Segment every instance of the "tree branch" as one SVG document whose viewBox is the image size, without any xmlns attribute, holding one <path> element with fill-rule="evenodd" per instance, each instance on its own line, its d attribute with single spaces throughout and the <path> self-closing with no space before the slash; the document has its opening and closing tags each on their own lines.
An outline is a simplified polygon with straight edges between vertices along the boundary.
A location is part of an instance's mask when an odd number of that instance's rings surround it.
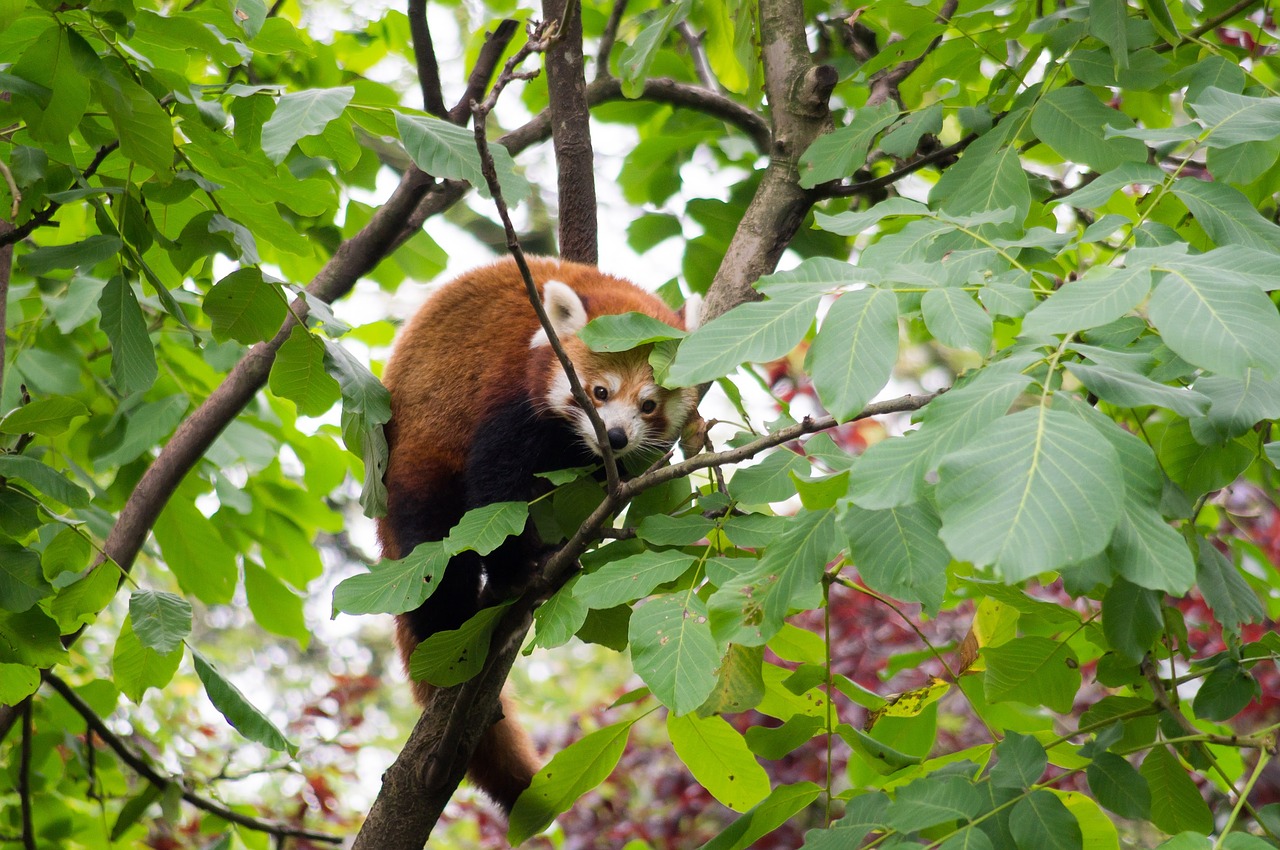
<svg viewBox="0 0 1280 850">
<path fill-rule="evenodd" d="M 799 186 L 798 159 L 813 140 L 832 128 L 827 101 L 839 77 L 833 66 L 815 65 L 808 51 L 803 6 L 793 0 L 759 0 L 759 17 L 765 93 L 771 108 L 772 142 L 770 163 L 732 239 L 704 302 L 703 321 L 709 321 L 740 303 L 760 298 L 752 286 L 758 278 L 776 268 L 777 261 L 797 232 L 816 197 Z"/>
<path fill-rule="evenodd" d="M 596 82 L 610 77 L 610 59 L 620 25 L 627 6 L 627 0 L 615 0 L 603 33 L 599 42 L 596 60 Z"/>
<path fill-rule="evenodd" d="M 0 324 L 3 324 L 3 319 L 7 314 L 7 300 L 12 268 L 13 243 L 0 242 Z M 7 332 L 5 328 L 0 328 L 0 399 L 3 398 L 4 381 L 6 358 L 6 346 Z M 0 239 L 14 232 L 14 227 L 9 221 L 0 219 Z"/>
<path fill-rule="evenodd" d="M 560 255 L 563 259 L 593 265 L 598 263 L 597 205 L 594 178 L 594 161 L 584 69 L 581 0 L 543 0 L 542 5 L 545 21 L 559 21 L 545 55 L 553 145 L 557 170 L 558 200 L 559 209 L 558 230 Z"/>
<path fill-rule="evenodd" d="M 505 19 L 500 22 L 493 32 L 489 33 L 471 72 L 463 95 L 448 113 L 447 118 L 451 123 L 463 126 L 471 116 L 471 102 L 482 100 L 508 46 L 519 28 L 519 22 L 512 19 Z"/>
<path fill-rule="evenodd" d="M 695 33 L 687 21 L 682 21 L 676 26 L 676 30 L 686 44 L 697 75 L 704 88 L 715 91 L 719 91 L 719 85 L 710 67 L 702 41 L 702 37 Z"/>
<path fill-rule="evenodd" d="M 64 681 L 51 673 L 45 672 L 42 679 L 54 690 L 85 720 L 87 727 L 114 751 L 119 758 L 135 772 L 163 791 L 175 781 L 162 774 L 140 756 L 132 751 L 106 724 L 88 704 Z M 297 828 L 281 823 L 268 821 L 248 816 L 198 795 L 183 786 L 181 797 L 196 808 L 228 821 L 256 831 L 278 837 L 298 838 L 335 845 L 341 844 L 344 840 L 339 836 Z"/>
<path fill-rule="evenodd" d="M 22 827 L 22 842 L 25 850 L 37 850 L 31 801 L 31 791 L 30 778 L 32 751 L 32 739 L 34 734 L 33 719 L 33 709 L 31 701 L 26 700 L 22 709 L 22 736 L 20 744 L 20 757 L 18 781 Z"/>
<path fill-rule="evenodd" d="M 426 0 L 408 0 L 407 13 L 425 111 L 434 116 L 445 119 L 448 113 L 444 104 L 438 65 L 427 19 L 426 8 Z"/>
<path fill-rule="evenodd" d="M 890 186 L 906 176 L 927 166 L 940 163 L 958 155 L 980 136 L 975 133 L 971 133 L 957 142 L 921 157 L 883 176 L 863 181 L 848 184 L 832 183 L 814 189 L 819 198 L 844 197 L 853 197 Z"/>
<path fill-rule="evenodd" d="M 941 44 L 943 34 L 939 33 L 930 43 L 920 55 L 874 76 L 870 86 L 871 90 L 867 100 L 867 106 L 875 106 L 891 99 L 901 107 L 901 96 L 899 90 L 901 83 L 923 63 L 927 56 Z M 958 0 L 946 0 L 937 16 L 938 22 L 945 24 L 949 22 L 958 5 Z"/>
</svg>

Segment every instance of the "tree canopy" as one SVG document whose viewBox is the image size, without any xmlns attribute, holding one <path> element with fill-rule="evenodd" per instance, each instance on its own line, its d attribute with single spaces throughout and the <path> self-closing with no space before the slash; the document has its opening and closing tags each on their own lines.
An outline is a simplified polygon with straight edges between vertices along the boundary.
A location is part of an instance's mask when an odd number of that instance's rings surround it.
<svg viewBox="0 0 1280 850">
<path fill-rule="evenodd" d="M 1258 0 L 1026 2 L 707 0 L 456 4 L 345 11 L 306 1 L 0 0 L 0 683 L 0 843 L 23 847 L 324 847 L 420 848 L 452 796 L 521 648 L 576 652 L 634 675 L 608 708 L 573 705 L 579 734 L 563 733 L 511 817 L 507 839 L 554 846 L 1056 848 L 1259 848 L 1280 846 L 1279 510 L 1280 419 L 1280 109 L 1273 10 Z M 581 335 L 597 351 L 652 345 L 654 373 L 669 386 L 711 386 L 704 450 L 622 475 L 573 470 L 551 476 L 551 497 L 472 510 L 452 533 L 396 562 L 367 557 L 352 537 L 382 506 L 389 398 L 377 377 L 395 329 L 388 304 L 464 257 L 459 225 L 503 252 L 536 247 L 637 279 L 673 303 L 703 293 L 706 322 L 688 334 L 631 315 L 594 321 Z M 375 735 L 356 736 L 387 659 L 345 667 L 314 641 L 330 615 L 357 627 L 418 606 L 451 553 L 491 550 L 531 519 L 556 550 L 527 594 L 421 644 L 410 672 L 440 686 L 381 785 L 357 761 Z M 490 816 L 468 809 L 478 825 L 467 846 L 503 846 Z M 381 294 L 374 319 L 350 303 L 359 291 Z M 644 257 L 671 257 L 672 280 L 656 279 Z M 623 230 L 635 265 L 613 251 Z"/>
</svg>

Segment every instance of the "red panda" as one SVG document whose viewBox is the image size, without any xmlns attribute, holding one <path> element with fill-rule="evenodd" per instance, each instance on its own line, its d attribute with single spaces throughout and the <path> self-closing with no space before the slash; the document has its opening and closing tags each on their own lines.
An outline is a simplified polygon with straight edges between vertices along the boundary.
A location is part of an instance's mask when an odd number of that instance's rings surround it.
<svg viewBox="0 0 1280 850">
<path fill-rule="evenodd" d="M 385 428 L 390 454 L 386 473 L 387 511 L 377 524 L 384 557 L 403 558 L 419 543 L 443 539 L 467 510 L 502 501 L 526 501 L 538 494 L 537 472 L 593 464 L 601 455 L 593 425 L 572 397 L 566 377 L 536 316 L 516 264 L 509 259 L 470 272 L 445 285 L 431 297 L 403 329 L 382 376 L 391 396 L 392 418 Z M 530 270 L 546 312 L 605 428 L 614 456 L 671 444 L 696 406 L 696 390 L 670 390 L 655 384 L 645 347 L 618 353 L 593 353 L 575 335 L 592 317 L 637 311 L 682 329 L 686 323 L 652 294 L 588 265 L 531 257 Z M 453 556 L 436 590 L 419 609 L 397 616 L 396 643 L 406 667 L 416 644 L 436 632 L 459 628 L 486 602 L 502 601 L 530 579 L 542 547 L 531 525 L 485 558 L 469 551 Z M 468 767 L 471 780 L 508 813 L 540 766 L 532 744 L 504 697 L 504 717 L 485 734 Z M 415 681 L 415 697 L 424 706 L 431 686 Z"/>
</svg>

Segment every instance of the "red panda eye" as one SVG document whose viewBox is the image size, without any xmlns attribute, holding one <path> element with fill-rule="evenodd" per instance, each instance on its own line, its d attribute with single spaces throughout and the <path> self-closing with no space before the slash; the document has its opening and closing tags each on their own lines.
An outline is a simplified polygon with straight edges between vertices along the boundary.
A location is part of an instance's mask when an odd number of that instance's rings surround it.
<svg viewBox="0 0 1280 850">
<path fill-rule="evenodd" d="M 602 402 L 607 400 L 609 396 L 609 392 L 608 389 L 602 386 L 595 386 L 593 390 L 594 397 L 598 400 Z"/>
<path fill-rule="evenodd" d="M 657 405 L 655 401 L 650 399 L 643 402 L 640 408 L 641 412 L 645 414 L 651 413 L 656 409 Z"/>
</svg>

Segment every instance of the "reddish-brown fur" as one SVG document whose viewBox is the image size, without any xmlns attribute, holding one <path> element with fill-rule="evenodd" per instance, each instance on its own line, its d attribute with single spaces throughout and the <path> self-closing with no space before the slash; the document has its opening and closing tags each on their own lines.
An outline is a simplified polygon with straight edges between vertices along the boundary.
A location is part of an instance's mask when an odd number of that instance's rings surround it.
<svg viewBox="0 0 1280 850">
<path fill-rule="evenodd" d="M 541 329 L 514 261 L 505 260 L 463 275 L 435 293 L 404 328 L 382 377 L 391 394 L 392 418 L 386 429 L 390 453 L 387 472 L 388 514 L 377 522 L 384 557 L 401 558 L 422 540 L 442 540 L 467 507 L 466 465 L 476 436 L 503 406 L 521 398 L 542 398 L 561 369 L 548 345 L 530 349 L 530 339 Z M 504 718 L 489 730 L 469 765 L 471 779 L 508 812 L 540 764 L 527 734 L 514 720 L 510 701 L 503 697 Z M 547 280 L 560 280 L 580 295 L 590 319 L 600 315 L 637 311 L 682 328 L 682 319 L 651 294 L 589 266 L 534 257 L 528 262 L 540 295 Z M 429 601 L 423 608 L 397 617 L 396 641 L 405 665 L 416 646 L 430 631 L 457 627 L 458 623 L 437 623 Z M 457 556 L 451 566 L 453 580 L 464 570 L 474 571 L 476 584 L 450 589 L 451 594 L 471 594 L 477 589 L 480 558 Z M 595 356 L 573 338 L 565 340 L 577 363 L 589 364 Z M 649 368 L 633 354 L 608 355 L 631 368 Z M 415 697 L 424 705 L 432 687 L 424 682 L 414 682 Z"/>
</svg>

